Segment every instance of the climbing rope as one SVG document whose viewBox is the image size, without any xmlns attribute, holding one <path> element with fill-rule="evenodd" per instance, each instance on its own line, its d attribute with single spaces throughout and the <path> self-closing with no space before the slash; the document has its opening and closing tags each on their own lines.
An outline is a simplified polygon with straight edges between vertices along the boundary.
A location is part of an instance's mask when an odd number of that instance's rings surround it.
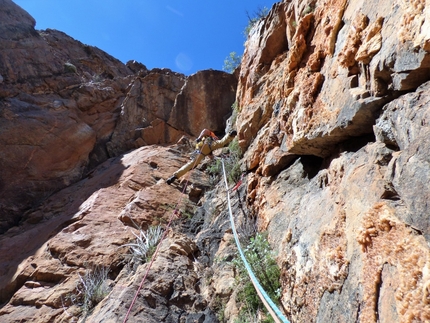
<svg viewBox="0 0 430 323">
<path fill-rule="evenodd" d="M 124 319 L 123 322 L 124 323 L 127 321 L 133 306 L 137 298 L 140 291 L 141 290 L 150 270 L 155 259 L 158 253 L 161 244 L 167 235 L 169 229 L 173 220 L 176 216 L 177 215 L 179 210 L 178 207 L 180 203 L 182 196 L 180 196 L 177 201 L 174 209 L 169 219 L 169 221 L 161 238 L 153 255 L 144 275 L 138 288 L 131 303 Z M 188 172 L 185 184 L 181 193 L 184 194 L 185 192 L 189 182 L 188 177 Z M 196 163 L 197 159 L 197 158 L 195 158 L 195 163 L 193 167 L 193 169 Z"/>
<path fill-rule="evenodd" d="M 268 295 L 264 290 L 258 281 L 249 264 L 241 248 L 239 238 L 236 229 L 232 212 L 231 205 L 229 189 L 227 179 L 224 163 L 224 160 L 221 158 L 223 172 L 225 185 L 226 185 L 227 199 L 231 225 L 235 241 L 240 254 L 242 260 L 253 284 L 261 300 L 268 311 L 276 323 L 290 323 L 284 316 L 278 308 L 273 302 Z"/>
<path fill-rule="evenodd" d="M 222 165 L 225 184 L 226 184 L 228 205 L 230 216 L 230 220 L 234 236 L 239 252 L 254 286 L 260 298 L 268 311 L 275 321 L 277 323 L 290 323 L 283 315 L 267 294 L 259 283 L 250 266 L 246 259 L 241 247 L 235 226 L 231 208 L 230 196 L 226 174 L 224 160 L 221 158 Z M 169 221 L 153 255 L 139 286 L 130 305 L 123 322 L 126 323 L 133 307 L 141 290 L 151 268 L 158 254 L 161 244 L 167 236 L 170 227 L 174 219 L 178 213 L 178 207 L 180 203 L 181 196 L 177 202 L 175 208 L 170 216 Z M 184 194 L 189 182 L 188 175 L 185 184 L 181 193 Z M 240 184 L 235 187 L 236 190 Z"/>
</svg>

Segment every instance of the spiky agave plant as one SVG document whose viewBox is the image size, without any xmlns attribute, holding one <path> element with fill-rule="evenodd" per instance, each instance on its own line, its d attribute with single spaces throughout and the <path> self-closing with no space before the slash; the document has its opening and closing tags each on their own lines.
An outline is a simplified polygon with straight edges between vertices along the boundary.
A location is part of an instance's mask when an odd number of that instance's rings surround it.
<svg viewBox="0 0 430 323">
<path fill-rule="evenodd" d="M 131 252 L 128 256 L 129 263 L 135 267 L 150 260 L 154 253 L 161 238 L 163 233 L 163 229 L 159 226 L 151 226 L 144 232 L 141 228 L 139 235 L 138 235 L 133 232 L 133 235 L 136 237 L 135 242 L 131 243 L 125 244 L 121 247 L 129 246 Z"/>
</svg>

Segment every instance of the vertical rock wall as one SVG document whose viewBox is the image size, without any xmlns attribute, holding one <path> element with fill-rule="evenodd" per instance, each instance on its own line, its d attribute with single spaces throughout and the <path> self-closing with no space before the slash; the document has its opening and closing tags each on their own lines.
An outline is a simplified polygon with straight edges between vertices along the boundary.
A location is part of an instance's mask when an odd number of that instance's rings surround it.
<svg viewBox="0 0 430 323">
<path fill-rule="evenodd" d="M 275 4 L 268 16 L 254 27 L 248 39 L 241 68 L 237 99 L 240 109 L 237 124 L 241 146 L 245 152 L 245 167 L 249 172 L 247 186 L 249 204 L 258 215 L 260 230 L 268 230 L 270 239 L 278 252 L 278 262 L 281 267 L 283 288 L 282 303 L 291 322 L 424 322 L 429 320 L 430 249 L 429 196 L 430 160 L 428 156 L 429 134 L 430 52 L 429 3 L 422 1 L 408 3 L 401 1 L 351 2 L 340 1 L 285 1 Z"/>
</svg>

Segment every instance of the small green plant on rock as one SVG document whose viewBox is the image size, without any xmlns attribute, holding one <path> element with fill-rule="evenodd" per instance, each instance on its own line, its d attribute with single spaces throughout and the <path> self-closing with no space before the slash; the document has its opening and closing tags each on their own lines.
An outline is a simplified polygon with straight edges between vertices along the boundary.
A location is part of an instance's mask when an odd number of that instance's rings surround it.
<svg viewBox="0 0 430 323">
<path fill-rule="evenodd" d="M 228 179 L 230 183 L 235 183 L 239 180 L 241 175 L 240 164 L 240 159 L 243 157 L 242 152 L 237 138 L 235 138 L 231 143 L 230 141 L 229 148 L 230 154 L 227 160 L 228 161 L 226 165 L 226 171 L 228 175 Z"/>
<path fill-rule="evenodd" d="M 194 215 L 196 211 L 197 206 L 188 199 L 190 198 L 183 198 L 179 204 L 180 208 L 178 210 L 176 205 L 172 204 L 164 204 L 159 207 L 169 213 L 174 212 L 175 212 L 175 214 L 186 217 L 187 219 L 191 219 Z"/>
<path fill-rule="evenodd" d="M 63 64 L 65 74 L 66 73 L 75 73 L 75 74 L 77 73 L 77 69 L 76 66 L 69 62 L 67 62 Z"/>
<path fill-rule="evenodd" d="M 229 55 L 224 61 L 223 69 L 224 71 L 229 73 L 233 73 L 237 67 L 241 64 L 242 56 L 241 56 L 237 54 L 234 51 L 229 54 Z"/>
<path fill-rule="evenodd" d="M 70 298 L 73 304 L 79 306 L 84 314 L 86 314 L 92 309 L 109 294 L 111 288 L 107 285 L 109 269 L 104 267 L 95 267 L 95 268 L 86 270 L 85 274 L 83 275 L 78 274 L 79 278 L 76 288 L 76 295 L 72 295 Z"/>
<path fill-rule="evenodd" d="M 210 177 L 210 181 L 212 185 L 215 185 L 220 179 L 220 177 L 222 173 L 222 165 L 221 160 L 217 159 L 216 159 L 212 161 L 211 162 L 207 168 L 207 171 Z"/>
<path fill-rule="evenodd" d="M 130 254 L 126 254 L 126 260 L 132 267 L 134 269 L 139 265 L 144 263 L 150 260 L 153 255 L 162 236 L 163 232 L 162 228 L 159 226 L 151 226 L 144 232 L 141 228 L 139 235 L 133 233 L 136 238 L 134 242 L 122 245 L 122 247 L 130 247 Z"/>
<path fill-rule="evenodd" d="M 266 7 L 259 7 L 253 14 L 249 14 L 249 12 L 247 12 L 248 21 L 248 25 L 246 27 L 244 31 L 244 35 L 247 39 L 252 28 L 256 23 L 267 16 L 269 12 L 269 9 Z"/>
<path fill-rule="evenodd" d="M 315 11 L 315 7 L 313 6 L 308 5 L 303 11 L 302 17 L 303 16 L 304 16 L 310 13 Z"/>
<path fill-rule="evenodd" d="M 269 296 L 275 303 L 279 303 L 281 287 L 280 282 L 280 270 L 275 260 L 274 255 L 267 240 L 267 235 L 262 233 L 257 233 L 255 237 L 251 238 L 249 243 L 244 250 L 245 256 L 253 272 L 257 278 L 260 284 Z M 236 322 L 242 322 L 249 321 L 250 317 L 255 317 L 259 310 L 266 314 L 266 318 L 261 322 L 273 322 L 273 319 L 267 315 L 266 311 L 250 279 L 245 266 L 238 253 L 233 262 L 237 272 L 236 281 L 237 289 L 237 300 L 241 305 L 239 316 Z"/>
<path fill-rule="evenodd" d="M 179 211 L 181 215 L 186 217 L 188 219 L 192 219 L 196 211 L 197 207 L 187 199 L 182 203 L 182 206 L 180 210 Z"/>
<path fill-rule="evenodd" d="M 228 146 L 230 154 L 223 156 L 227 179 L 229 183 L 236 183 L 240 178 L 241 174 L 240 165 L 240 161 L 242 154 L 237 138 L 235 138 Z M 220 159 L 216 159 L 208 166 L 207 170 L 211 178 L 212 185 L 222 179 L 223 174 L 222 163 Z"/>
<path fill-rule="evenodd" d="M 218 317 L 219 322 L 224 322 L 225 320 L 225 315 L 226 303 L 218 296 L 216 296 L 212 303 L 212 308 L 216 313 L 217 319 Z"/>
<path fill-rule="evenodd" d="M 236 100 L 232 105 L 231 107 L 232 109 L 232 114 L 230 123 L 235 126 L 237 118 L 240 111 L 241 110 Z"/>
</svg>

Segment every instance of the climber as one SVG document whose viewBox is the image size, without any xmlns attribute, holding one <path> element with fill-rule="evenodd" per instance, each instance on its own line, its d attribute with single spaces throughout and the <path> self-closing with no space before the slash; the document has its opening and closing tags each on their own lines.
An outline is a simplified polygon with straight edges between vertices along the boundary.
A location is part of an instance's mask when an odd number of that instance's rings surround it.
<svg viewBox="0 0 430 323">
<path fill-rule="evenodd" d="M 232 141 L 237 134 L 236 130 L 232 130 L 221 139 L 219 140 L 217 136 L 216 137 L 214 133 L 207 129 L 204 129 L 196 140 L 196 153 L 194 158 L 178 170 L 170 177 L 165 181 L 169 185 L 192 169 L 196 167 L 206 156 L 213 158 L 212 152 L 217 149 L 221 148 L 225 146 Z"/>
</svg>

